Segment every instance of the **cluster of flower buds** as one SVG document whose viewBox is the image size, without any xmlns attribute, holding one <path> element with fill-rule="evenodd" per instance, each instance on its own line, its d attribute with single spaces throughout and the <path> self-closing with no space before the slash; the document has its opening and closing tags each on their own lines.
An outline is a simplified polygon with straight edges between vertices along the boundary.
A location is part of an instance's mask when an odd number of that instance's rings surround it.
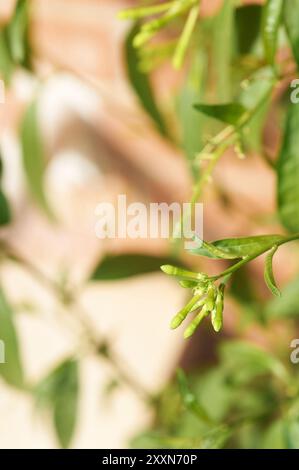
<svg viewBox="0 0 299 470">
<path fill-rule="evenodd" d="M 161 266 L 162 271 L 169 275 L 174 276 L 180 279 L 180 286 L 187 288 L 191 288 L 193 295 L 191 299 L 184 308 L 177 313 L 171 322 L 171 328 L 174 329 L 178 328 L 191 312 L 196 315 L 187 328 L 184 333 L 184 338 L 189 338 L 193 335 L 204 318 L 210 315 L 213 328 L 217 333 L 221 330 L 223 322 L 224 294 L 225 284 L 216 285 L 214 281 L 209 278 L 205 273 L 195 273 L 169 265 Z"/>
</svg>

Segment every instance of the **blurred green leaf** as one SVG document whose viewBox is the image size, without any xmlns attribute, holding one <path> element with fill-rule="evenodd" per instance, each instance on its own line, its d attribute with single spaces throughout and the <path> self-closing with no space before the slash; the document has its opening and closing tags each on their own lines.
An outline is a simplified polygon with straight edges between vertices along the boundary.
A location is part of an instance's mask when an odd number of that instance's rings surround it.
<svg viewBox="0 0 299 470">
<path fill-rule="evenodd" d="M 299 419 L 286 419 L 284 423 L 284 435 L 287 449 L 299 449 Z"/>
<path fill-rule="evenodd" d="M 12 60 L 10 54 L 9 44 L 7 36 L 7 32 L 5 28 L 3 28 L 0 32 L 0 73 L 5 83 L 7 84 L 10 80 L 14 67 L 13 61 Z"/>
<path fill-rule="evenodd" d="M 278 419 L 271 424 L 264 433 L 262 447 L 264 449 L 286 449 L 285 429 L 285 423 L 283 419 Z"/>
<path fill-rule="evenodd" d="M 53 420 L 58 439 L 63 448 L 69 447 L 74 433 L 77 419 L 79 390 L 78 363 L 72 359 L 67 359 L 50 373 L 47 377 L 40 382 L 36 388 L 35 393 L 37 404 L 44 407 L 49 407 L 53 415 Z"/>
<path fill-rule="evenodd" d="M 255 73 L 249 83 L 246 84 L 239 97 L 239 101 L 248 109 L 251 110 L 256 108 L 258 103 L 263 103 L 259 107 L 253 114 L 253 116 L 248 124 L 242 133 L 242 143 L 249 149 L 255 151 L 261 151 L 262 147 L 262 140 L 265 123 L 271 101 L 271 93 L 268 92 L 272 87 L 272 73 L 268 67 L 264 67 Z"/>
<path fill-rule="evenodd" d="M 9 205 L 6 197 L 1 189 L 0 190 L 0 226 L 3 226 L 9 224 L 11 221 L 11 213 Z"/>
<path fill-rule="evenodd" d="M 14 323 L 12 309 L 8 303 L 2 288 L 0 288 L 0 340 L 4 342 L 5 350 L 5 364 L 0 364 L 0 376 L 10 385 L 19 388 L 24 388 L 24 384 L 23 369 L 20 355 L 18 338 L 16 329 Z"/>
<path fill-rule="evenodd" d="M 43 145 L 39 127 L 38 104 L 35 99 L 28 107 L 23 118 L 21 129 L 21 139 L 23 163 L 26 178 L 29 189 L 34 199 L 49 217 L 53 219 L 53 215 L 46 198 L 44 190 L 43 181 L 45 162 L 45 158 Z"/>
<path fill-rule="evenodd" d="M 233 54 L 233 41 L 234 37 L 233 33 L 234 29 L 234 10 L 235 8 L 233 4 L 230 0 L 224 0 L 222 7 L 217 15 L 213 19 L 213 33 L 211 57 L 210 58 L 213 62 L 212 66 L 214 70 L 216 94 L 217 99 L 221 101 L 226 101 L 231 99 L 232 84 L 231 69 Z"/>
<path fill-rule="evenodd" d="M 7 30 L 8 39 L 10 47 L 10 52 L 13 62 L 17 64 L 25 64 L 29 54 L 28 49 L 29 48 L 28 41 L 29 18 L 28 9 L 28 0 L 18 0 L 16 6 L 15 11 L 13 17 L 11 21 L 8 25 Z"/>
<path fill-rule="evenodd" d="M 271 373 L 285 382 L 287 376 L 287 372 L 283 364 L 268 352 L 248 342 L 235 340 L 222 344 L 220 348 L 220 355 L 222 360 L 229 366 L 237 369 L 244 368 L 253 369 L 255 374 L 258 375 L 267 372 Z"/>
<path fill-rule="evenodd" d="M 284 134 L 283 141 L 277 165 L 278 181 L 277 189 L 278 197 L 278 205 L 281 222 L 290 232 L 299 232 L 299 187 L 298 183 L 299 165 L 299 155 L 298 151 L 299 145 L 299 135 L 298 131 L 299 127 L 299 106 L 294 105 L 290 105 L 287 114 L 286 124 Z"/>
<path fill-rule="evenodd" d="M 4 26 L 0 32 L 0 72 L 6 84 L 10 81 L 14 68 L 19 65 L 29 67 L 30 57 L 29 34 L 29 25 L 28 4 L 28 0 L 18 0 L 10 22 Z"/>
<path fill-rule="evenodd" d="M 210 431 L 201 438 L 199 448 L 202 449 L 222 449 L 225 445 L 230 437 L 231 437 L 232 431 L 229 427 L 225 425 L 221 425 Z"/>
<path fill-rule="evenodd" d="M 160 271 L 160 266 L 175 261 L 171 258 L 163 257 L 157 257 L 148 255 L 136 254 L 123 254 L 119 255 L 108 255 L 102 260 L 100 262 L 91 275 L 90 280 L 97 281 L 106 281 L 123 279 L 139 275 Z"/>
<path fill-rule="evenodd" d="M 273 261 L 273 257 L 277 250 L 277 246 L 274 246 L 270 251 L 266 258 L 265 263 L 264 276 L 266 284 L 271 292 L 276 296 L 280 297 L 281 293 L 276 284 L 273 272 L 273 268 L 272 265 Z"/>
<path fill-rule="evenodd" d="M 257 236 L 237 238 L 218 240 L 208 244 L 210 245 L 207 249 L 207 243 L 203 244 L 199 240 L 199 247 L 189 251 L 193 254 L 211 258 L 224 258 L 227 252 L 227 259 L 240 258 L 247 256 L 251 256 L 259 252 L 269 250 L 277 243 L 278 243 L 284 239 L 284 237 L 280 235 L 264 235 L 262 236 Z M 219 249 L 219 253 L 217 255 L 217 249 Z M 213 246 L 216 250 L 212 251 Z"/>
<path fill-rule="evenodd" d="M 285 1 L 283 7 L 284 9 L 283 14 L 284 18 L 284 22 L 287 32 L 293 53 L 298 69 L 299 67 L 299 30 L 298 26 L 299 22 L 299 0 L 293 0 L 291 1 Z"/>
<path fill-rule="evenodd" d="M 195 104 L 194 108 L 199 111 L 210 117 L 214 118 L 224 123 L 236 126 L 240 123 L 240 121 L 247 111 L 245 107 L 241 104 L 237 103 L 229 103 L 225 104 L 216 105 L 199 104 Z"/>
<path fill-rule="evenodd" d="M 138 51 L 133 45 L 133 41 L 139 29 L 138 24 L 135 24 L 128 34 L 125 44 L 125 56 L 128 75 L 131 85 L 145 110 L 155 123 L 158 130 L 163 136 L 167 136 L 168 132 L 163 118 L 159 110 L 154 97 L 148 76 L 139 69 L 139 64 Z"/>
<path fill-rule="evenodd" d="M 232 389 L 227 380 L 227 373 L 224 367 L 220 366 L 211 368 L 204 373 L 199 373 L 195 380 L 195 384 L 193 384 L 194 392 L 203 406 L 207 411 L 210 417 L 216 422 L 224 419 L 231 406 L 231 405 L 234 400 L 234 394 Z"/>
<path fill-rule="evenodd" d="M 262 29 L 264 45 L 265 53 L 267 61 L 270 65 L 274 65 L 278 41 L 278 34 L 282 16 L 283 0 L 267 0 L 263 7 L 262 20 Z"/>
<path fill-rule="evenodd" d="M 276 298 L 267 303 L 265 309 L 265 316 L 268 318 L 273 318 L 296 317 L 299 315 L 299 278 L 297 277 L 288 284 L 282 289 L 282 294 L 280 298 Z"/>
<path fill-rule="evenodd" d="M 237 39 L 237 45 L 239 54 L 243 55 L 248 54 L 251 50 L 257 39 L 259 34 L 261 22 L 261 15 L 262 9 L 260 5 L 251 5 L 243 5 L 235 9 L 235 24 Z"/>
<path fill-rule="evenodd" d="M 181 128 L 182 140 L 182 144 L 194 175 L 194 176 L 198 176 L 198 169 L 196 165 L 194 165 L 195 157 L 202 147 L 204 143 L 204 138 L 205 116 L 198 114 L 192 105 L 197 101 L 203 99 L 206 86 L 207 74 L 207 57 L 204 51 L 200 47 L 194 56 L 186 81 L 183 86 L 178 97 L 177 106 L 177 113 Z"/>
<path fill-rule="evenodd" d="M 190 388 L 188 382 L 186 375 L 182 369 L 177 369 L 177 378 L 179 385 L 180 393 L 184 404 L 186 408 L 198 418 L 201 420 L 209 422 L 210 419 L 206 411 L 199 402 L 197 398 Z"/>
</svg>

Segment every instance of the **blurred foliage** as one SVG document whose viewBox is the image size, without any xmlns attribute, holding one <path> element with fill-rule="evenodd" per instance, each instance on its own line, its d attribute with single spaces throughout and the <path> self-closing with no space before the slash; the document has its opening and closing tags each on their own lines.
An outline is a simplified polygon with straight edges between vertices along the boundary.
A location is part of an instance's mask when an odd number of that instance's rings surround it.
<svg viewBox="0 0 299 470">
<path fill-rule="evenodd" d="M 178 377 L 162 392 L 157 404 L 155 420 L 152 428 L 134 438 L 131 445 L 135 448 L 195 448 L 199 449 L 240 448 L 277 448 L 290 449 L 299 447 L 298 434 L 298 405 L 299 377 L 297 371 L 289 366 L 285 367 L 283 363 L 268 352 L 249 343 L 241 341 L 224 341 L 220 347 L 218 364 L 206 370 L 200 370 L 190 375 L 188 381 L 182 369 L 178 371 Z"/>
</svg>

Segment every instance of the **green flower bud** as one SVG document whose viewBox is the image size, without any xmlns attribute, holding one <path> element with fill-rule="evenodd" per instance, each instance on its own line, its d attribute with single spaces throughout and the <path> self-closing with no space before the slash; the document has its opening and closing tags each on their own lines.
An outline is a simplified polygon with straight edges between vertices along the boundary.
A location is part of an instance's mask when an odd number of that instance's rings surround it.
<svg viewBox="0 0 299 470">
<path fill-rule="evenodd" d="M 209 310 L 208 312 L 205 305 L 204 305 L 200 313 L 198 314 L 187 328 L 184 333 L 184 338 L 187 339 L 191 337 L 194 334 L 202 320 L 209 314 Z"/>
<path fill-rule="evenodd" d="M 171 324 L 171 329 L 175 329 L 178 328 L 185 319 L 190 312 L 193 311 L 194 307 L 199 300 L 201 296 L 194 296 L 183 309 L 179 311 L 177 315 L 172 319 Z"/>
<path fill-rule="evenodd" d="M 205 304 L 207 311 L 211 312 L 214 308 L 215 304 L 215 288 L 214 284 L 210 284 L 208 288 L 207 296 Z"/>
<path fill-rule="evenodd" d="M 216 299 L 215 306 L 211 314 L 211 319 L 212 325 L 215 331 L 218 332 L 221 330 L 223 323 L 223 318 L 224 298 L 224 284 L 221 284 L 218 290 L 217 296 Z"/>
</svg>

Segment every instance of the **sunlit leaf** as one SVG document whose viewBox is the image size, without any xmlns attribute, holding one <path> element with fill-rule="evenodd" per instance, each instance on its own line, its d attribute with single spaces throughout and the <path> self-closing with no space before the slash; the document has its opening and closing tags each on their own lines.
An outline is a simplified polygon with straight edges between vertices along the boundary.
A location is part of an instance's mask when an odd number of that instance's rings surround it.
<svg viewBox="0 0 299 470">
<path fill-rule="evenodd" d="M 0 376 L 10 385 L 19 388 L 24 388 L 24 380 L 22 363 L 20 355 L 19 344 L 17 333 L 14 322 L 12 309 L 8 303 L 2 288 L 0 288 L 0 338 L 4 345 L 5 351 L 5 363 L 0 365 Z"/>
<path fill-rule="evenodd" d="M 163 118 L 159 110 L 154 97 L 148 76 L 139 69 L 139 64 L 138 51 L 133 45 L 133 40 L 136 34 L 139 29 L 138 25 L 135 25 L 128 34 L 125 45 L 125 54 L 127 70 L 129 79 L 132 86 L 143 107 L 152 119 L 160 133 L 164 136 L 168 135 L 167 129 Z"/>
</svg>

